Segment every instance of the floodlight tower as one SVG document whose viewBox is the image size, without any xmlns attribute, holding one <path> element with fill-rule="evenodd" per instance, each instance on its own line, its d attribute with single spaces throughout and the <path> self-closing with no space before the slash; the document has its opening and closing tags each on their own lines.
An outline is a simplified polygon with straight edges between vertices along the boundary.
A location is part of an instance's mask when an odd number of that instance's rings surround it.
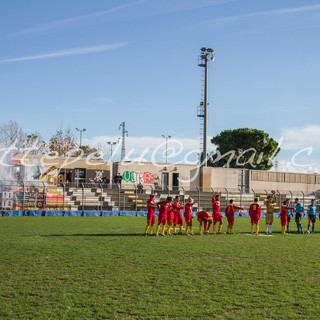
<svg viewBox="0 0 320 320">
<path fill-rule="evenodd" d="M 76 128 L 77 131 L 80 132 L 80 148 L 82 145 L 82 133 L 87 131 L 86 130 L 85 128 L 82 129 Z"/>
<path fill-rule="evenodd" d="M 121 156 L 121 160 L 119 161 L 123 161 L 123 159 L 124 159 L 126 155 L 125 144 L 125 137 L 128 137 L 128 132 L 125 128 L 125 122 L 122 122 L 119 127 L 119 129 L 120 131 L 122 126 L 122 139 Z"/>
<path fill-rule="evenodd" d="M 171 137 L 170 135 L 165 136 L 167 135 L 163 135 L 161 136 L 165 139 L 166 143 L 166 151 L 165 149 L 166 153 L 166 165 L 168 162 L 168 158 L 167 154 L 168 148 L 168 139 L 172 138 Z"/>
<path fill-rule="evenodd" d="M 109 141 L 107 141 L 107 144 L 110 145 L 110 160 L 109 158 L 110 164 L 110 176 L 109 180 L 110 188 L 112 188 L 113 169 L 113 146 L 114 146 L 120 141 L 118 140 L 117 142 Z"/>
<path fill-rule="evenodd" d="M 202 102 L 201 100 L 200 105 L 198 108 L 198 112 L 197 116 L 201 118 L 201 124 L 200 122 L 201 131 L 201 135 L 200 147 L 203 157 L 202 166 L 207 166 L 207 130 L 208 96 L 208 69 L 209 63 L 208 65 L 209 60 L 214 61 L 215 57 L 215 51 L 214 49 L 202 47 L 200 51 L 198 66 L 204 69 L 204 77 L 202 81 L 203 91 Z"/>
</svg>

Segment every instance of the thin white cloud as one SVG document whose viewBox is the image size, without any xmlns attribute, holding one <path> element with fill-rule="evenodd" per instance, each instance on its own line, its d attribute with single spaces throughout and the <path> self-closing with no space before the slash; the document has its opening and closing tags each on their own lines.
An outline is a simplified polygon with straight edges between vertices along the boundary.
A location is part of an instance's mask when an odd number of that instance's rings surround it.
<svg viewBox="0 0 320 320">
<path fill-rule="evenodd" d="M 277 164 L 277 167 L 274 166 L 270 171 L 284 172 L 299 173 L 307 173 L 311 174 L 316 173 L 320 173 L 319 167 L 311 166 L 298 167 L 293 165 L 291 161 L 281 160 L 279 160 Z"/>
<path fill-rule="evenodd" d="M 173 1 L 175 0 L 162 0 L 160 1 L 148 2 L 149 6 L 146 5 L 144 8 L 144 12 L 142 13 L 144 16 L 161 15 L 177 13 L 185 11 L 189 11 L 194 10 L 211 7 L 237 1 L 239 0 L 182 0 L 184 1 L 179 0 Z"/>
<path fill-rule="evenodd" d="M 90 102 L 100 102 L 111 103 L 112 101 L 112 99 L 110 98 L 95 98 L 90 100 L 92 101 Z"/>
<path fill-rule="evenodd" d="M 138 152 L 145 150 L 148 147 L 151 151 L 156 148 L 160 145 L 164 143 L 165 139 L 161 137 L 144 136 L 138 137 L 130 137 L 130 136 L 126 138 L 126 146 L 128 150 L 134 148 Z M 172 138 L 168 140 L 168 146 L 178 145 L 176 141 L 179 141 L 183 146 L 185 151 L 189 151 L 195 149 L 199 149 L 199 138 L 193 138 L 195 139 L 187 138 L 176 138 L 172 137 Z M 87 138 L 83 139 L 84 143 L 94 145 L 102 144 L 106 145 L 106 141 L 118 141 L 120 135 L 120 131 L 118 136 L 99 136 L 91 138 Z"/>
<path fill-rule="evenodd" d="M 288 128 L 284 128 L 281 130 L 281 134 L 284 138 L 283 143 L 281 147 L 284 150 L 297 150 L 309 147 L 316 149 L 320 149 L 320 139 L 319 141 L 320 133 L 320 126 L 312 125 L 308 125 L 310 126 Z"/>
<path fill-rule="evenodd" d="M 126 138 L 126 150 L 127 158 L 133 160 L 140 160 L 151 161 L 153 156 L 160 160 L 165 158 L 165 139 L 161 137 L 144 136 L 138 137 L 129 137 Z M 191 162 L 195 163 L 197 160 L 197 155 L 199 152 L 199 137 L 193 138 L 177 138 L 173 137 L 168 140 L 168 156 L 169 162 L 181 161 L 182 163 Z M 120 133 L 119 131 L 119 136 L 100 136 L 89 138 L 84 138 L 83 143 L 94 147 L 98 147 L 104 154 L 104 159 L 109 159 L 110 151 L 110 147 L 107 143 L 107 141 L 118 142 L 119 140 L 120 143 L 113 147 L 114 160 L 120 160 L 121 146 Z M 184 157 L 189 153 L 188 157 Z"/>
<path fill-rule="evenodd" d="M 313 5 L 303 6 L 291 8 L 287 8 L 271 10 L 261 11 L 243 14 L 212 19 L 203 22 L 197 25 L 198 26 L 205 26 L 212 23 L 225 23 L 239 20 L 253 17 L 266 16 L 282 15 L 289 14 L 305 12 L 312 11 L 320 10 L 320 4 L 317 4 Z"/>
<path fill-rule="evenodd" d="M 12 58 L 0 60 L 0 63 L 7 63 L 25 61 L 44 59 L 51 58 L 67 56 L 81 55 L 86 54 L 99 52 L 112 50 L 115 49 L 122 47 L 128 44 L 127 42 L 122 42 L 120 43 L 108 44 L 97 46 L 83 47 L 66 49 L 40 54 L 29 56 L 20 57 L 16 58 Z"/>
<path fill-rule="evenodd" d="M 140 0 L 125 4 L 106 10 L 89 14 L 82 15 L 50 22 L 37 25 L 33 27 L 24 29 L 7 35 L 2 37 L 2 39 L 18 36 L 32 34 L 42 34 L 49 31 L 56 29 L 63 28 L 69 25 L 73 24 L 82 23 L 88 20 L 113 13 L 124 9 L 129 7 L 136 6 L 143 3 L 148 0 Z"/>
<path fill-rule="evenodd" d="M 186 11 L 194 10 L 223 4 L 237 1 L 239 0 L 193 0 L 175 1 L 171 0 L 163 1 L 138 0 L 138 1 L 133 2 L 117 6 L 113 8 L 106 10 L 83 15 L 58 20 L 40 24 L 11 33 L 0 38 L 3 39 L 19 36 L 28 35 L 45 34 L 51 31 L 82 23 L 95 21 L 95 18 L 106 16 L 110 15 L 110 14 L 123 11 L 128 8 L 141 5 L 142 4 L 148 4 L 140 10 L 136 10 L 133 15 L 132 12 L 129 17 L 138 19 L 142 17 L 147 17 L 157 15 L 171 14 Z"/>
<path fill-rule="evenodd" d="M 86 107 L 88 108 L 82 108 L 72 109 L 73 112 L 80 113 L 100 113 L 109 111 L 104 108 Z"/>
</svg>

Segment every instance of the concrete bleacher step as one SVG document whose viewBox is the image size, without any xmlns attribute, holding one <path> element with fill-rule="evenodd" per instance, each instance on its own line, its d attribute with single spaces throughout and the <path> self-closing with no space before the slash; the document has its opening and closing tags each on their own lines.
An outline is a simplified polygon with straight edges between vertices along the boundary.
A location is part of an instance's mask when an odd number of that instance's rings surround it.
<svg viewBox="0 0 320 320">
<path fill-rule="evenodd" d="M 66 197 L 67 200 L 74 203 L 74 205 L 78 207 L 83 205 L 82 204 L 82 197 L 84 206 L 87 205 L 92 206 L 101 207 L 101 199 L 103 202 L 103 208 L 110 210 L 114 210 L 115 208 L 115 201 L 112 201 L 112 197 L 106 193 L 102 189 L 102 195 L 101 192 L 101 188 L 96 188 L 84 189 L 82 192 L 82 189 L 76 188 L 70 188 Z"/>
<path fill-rule="evenodd" d="M 82 195 L 84 206 L 97 207 L 95 208 L 101 207 L 101 200 L 102 202 L 103 208 L 110 208 L 116 211 L 116 204 L 118 208 L 119 194 L 119 189 L 96 188 L 86 188 L 83 192 L 81 188 L 69 188 L 65 193 L 65 205 L 76 208 L 82 207 Z M 151 193 L 151 189 L 145 191 L 141 194 L 136 194 L 135 190 L 120 190 L 120 206 L 121 210 L 136 210 L 134 209 L 145 210 L 147 207 L 147 202 Z M 263 193 L 245 193 L 241 194 L 229 192 L 231 193 L 221 192 L 221 211 L 223 211 L 228 204 L 228 200 L 233 199 L 236 205 L 241 205 L 247 211 L 249 207 L 253 202 L 255 196 L 258 197 L 263 211 L 266 209 L 265 202 L 267 195 Z M 185 202 L 189 196 L 201 203 L 194 205 L 194 212 L 202 209 L 210 211 L 212 210 L 211 199 L 212 201 L 212 192 L 201 192 L 199 197 L 198 191 L 186 191 L 186 193 L 179 191 L 174 192 L 170 191 L 170 196 L 175 197 L 176 195 L 180 195 L 181 201 Z M 158 195 L 154 200 L 156 203 L 164 199 L 168 196 L 168 192 L 162 190 L 158 190 Z M 287 194 L 281 194 L 279 201 L 280 203 L 287 198 L 289 199 L 297 197 L 295 195 Z M 62 206 L 61 200 L 48 200 L 49 206 Z M 314 198 L 313 196 L 305 196 L 304 200 L 305 206 L 307 205 L 310 200 Z M 63 188 L 56 189 L 60 192 L 54 192 L 53 194 L 58 196 L 63 194 Z M 274 210 L 279 210 L 279 203 L 278 203 Z M 302 201 L 302 196 L 300 195 L 300 201 Z"/>
</svg>

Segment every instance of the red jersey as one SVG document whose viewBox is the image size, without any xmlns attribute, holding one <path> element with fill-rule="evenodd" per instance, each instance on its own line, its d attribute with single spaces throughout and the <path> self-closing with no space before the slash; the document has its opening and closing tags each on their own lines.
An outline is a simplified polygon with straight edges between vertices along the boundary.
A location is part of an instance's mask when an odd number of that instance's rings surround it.
<svg viewBox="0 0 320 320">
<path fill-rule="evenodd" d="M 161 215 L 166 216 L 167 214 L 168 207 L 169 203 L 167 203 L 167 202 L 163 200 L 164 201 L 161 201 L 159 202 L 160 206 L 159 215 Z"/>
<path fill-rule="evenodd" d="M 172 214 L 173 216 L 174 212 L 174 209 L 172 203 L 166 203 L 167 210 L 167 214 Z"/>
<path fill-rule="evenodd" d="M 261 205 L 258 203 L 255 203 L 251 204 L 251 205 L 249 209 L 249 215 L 258 216 L 260 217 L 261 215 Z"/>
<path fill-rule="evenodd" d="M 149 214 L 154 214 L 155 212 L 155 204 L 153 200 L 154 200 L 155 196 L 153 196 L 155 195 L 151 196 L 149 200 L 147 201 L 148 213 Z"/>
<path fill-rule="evenodd" d="M 290 210 L 294 210 L 294 208 L 293 207 L 289 207 L 285 205 L 282 205 L 281 208 L 281 215 L 287 215 L 287 211 Z"/>
<path fill-rule="evenodd" d="M 220 202 L 219 200 L 215 200 L 215 198 L 212 198 L 212 205 L 213 215 L 217 214 L 218 215 L 222 214 L 220 212 Z"/>
<path fill-rule="evenodd" d="M 187 202 L 185 205 L 184 212 L 184 216 L 191 216 L 192 214 L 192 207 L 190 202 Z"/>
<path fill-rule="evenodd" d="M 174 204 L 172 205 L 176 216 L 176 214 L 179 214 L 181 213 L 181 207 L 182 207 L 181 203 L 177 202 L 174 202 L 176 203 L 172 203 Z"/>
<path fill-rule="evenodd" d="M 236 210 L 245 210 L 241 207 L 239 207 L 232 204 L 230 204 L 230 206 L 229 204 L 225 210 L 226 215 L 229 216 L 234 216 L 235 209 Z"/>
<path fill-rule="evenodd" d="M 183 221 L 181 213 L 181 208 L 183 208 L 181 203 L 177 202 L 175 202 L 174 204 L 173 202 L 174 216 L 174 225 L 180 224 L 181 226 L 183 223 Z"/>
<path fill-rule="evenodd" d="M 211 214 L 205 211 L 200 211 L 198 214 L 198 220 L 206 221 L 212 219 L 212 218 Z"/>
<path fill-rule="evenodd" d="M 168 224 L 170 224 L 171 225 L 174 221 L 174 212 L 173 205 L 171 203 L 167 203 L 167 220 Z"/>
<path fill-rule="evenodd" d="M 294 208 L 286 206 L 287 205 L 282 205 L 281 208 L 281 225 L 284 226 L 288 224 L 288 221 L 287 212 L 289 209 L 294 210 Z"/>
</svg>

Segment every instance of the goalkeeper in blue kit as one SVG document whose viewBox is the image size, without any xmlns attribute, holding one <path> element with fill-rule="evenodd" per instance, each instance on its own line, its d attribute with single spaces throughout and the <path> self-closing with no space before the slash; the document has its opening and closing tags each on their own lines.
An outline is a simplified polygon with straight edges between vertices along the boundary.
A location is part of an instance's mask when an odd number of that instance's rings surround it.
<svg viewBox="0 0 320 320">
<path fill-rule="evenodd" d="M 314 230 L 316 219 L 316 211 L 315 200 L 311 200 L 311 206 L 310 204 L 307 208 L 308 217 L 309 221 L 308 227 L 308 231 L 310 231 L 310 225 L 312 225 L 312 233 L 316 232 Z"/>
<path fill-rule="evenodd" d="M 295 198 L 295 221 L 297 225 L 297 233 L 303 233 L 303 228 L 301 222 L 302 215 L 304 211 L 304 208 L 300 203 L 298 198 Z"/>
</svg>

